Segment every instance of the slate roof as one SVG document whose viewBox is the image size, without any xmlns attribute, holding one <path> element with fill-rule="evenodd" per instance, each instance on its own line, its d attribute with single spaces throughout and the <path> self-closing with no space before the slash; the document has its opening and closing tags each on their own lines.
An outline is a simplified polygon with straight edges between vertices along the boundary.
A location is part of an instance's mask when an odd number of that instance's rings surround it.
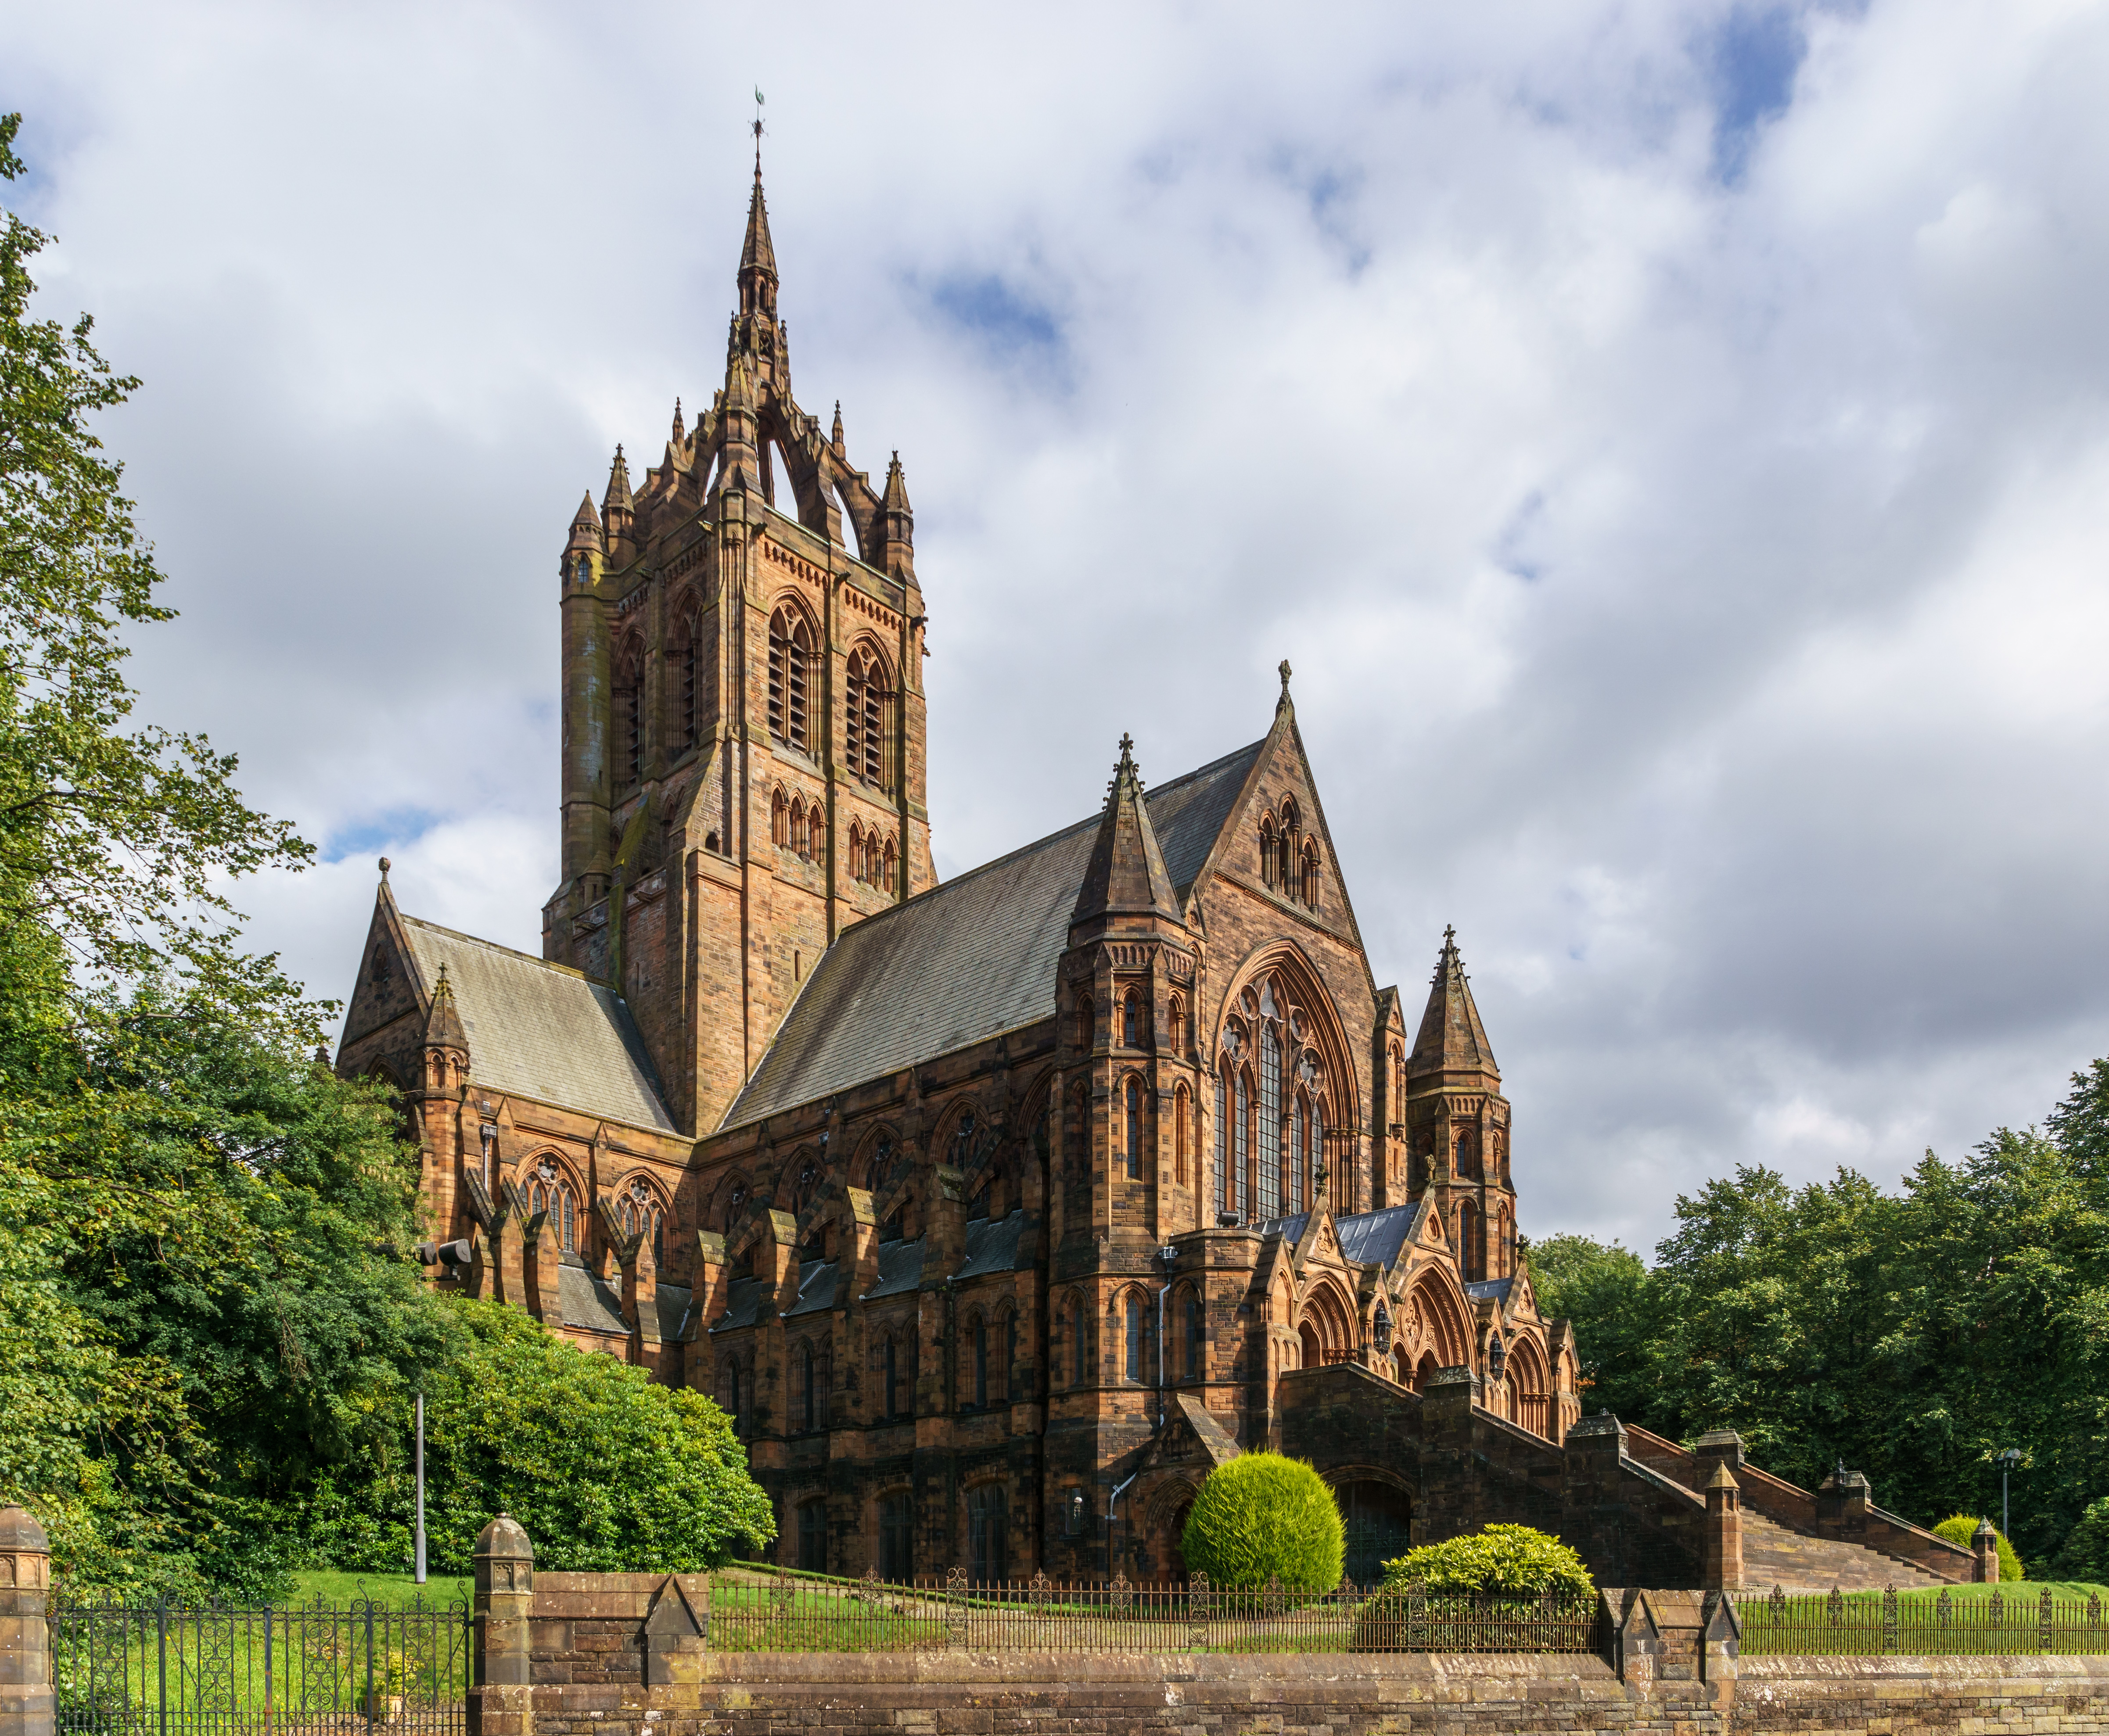
<svg viewBox="0 0 2109 1736">
<path fill-rule="evenodd" d="M 1349 1259 L 1389 1267 L 1396 1260 L 1411 1231 L 1417 1206 L 1402 1205 L 1373 1212 L 1347 1215 L 1334 1220 L 1343 1254 Z"/>
<path fill-rule="evenodd" d="M 1016 1209 L 1000 1220 L 973 1220 L 966 1224 L 962 1263 L 955 1277 L 960 1279 L 1015 1269 L 1018 1246 L 1025 1220 L 1023 1209 Z"/>
<path fill-rule="evenodd" d="M 1104 810 L 848 928 L 820 958 L 753 1075 L 728 1111 L 721 1126 L 730 1130 L 1052 1016 L 1056 972 Z M 1201 869 L 1264 742 L 1255 742 L 1149 793 L 1148 811 L 1166 869 L 1182 902 Z"/>
<path fill-rule="evenodd" d="M 1467 1295 L 1474 1300 L 1491 1300 L 1501 1304 L 1506 1301 L 1513 1281 L 1513 1277 L 1467 1283 L 1463 1287 Z"/>
<path fill-rule="evenodd" d="M 919 1287 L 927 1244 L 924 1238 L 881 1242 L 878 1255 L 878 1274 L 874 1285 L 865 1293 L 865 1301 L 914 1292 Z"/>
<path fill-rule="evenodd" d="M 758 1324 L 769 1296 L 768 1288 L 760 1278 L 743 1278 L 732 1280 L 727 1286 L 727 1302 L 724 1311 L 709 1329 L 715 1332 L 753 1326 Z"/>
<path fill-rule="evenodd" d="M 801 1264 L 799 1291 L 792 1307 L 784 1313 L 785 1319 L 830 1310 L 834 1305 L 839 1269 L 837 1261 L 809 1260 Z"/>
<path fill-rule="evenodd" d="M 436 983 L 443 963 L 469 1047 L 472 1078 L 478 1085 L 664 1132 L 675 1132 L 646 1048 L 623 999 L 576 971 L 406 915 L 400 920 L 425 983 Z"/>
<path fill-rule="evenodd" d="M 627 1337 L 629 1327 L 622 1317 L 619 1290 L 584 1268 L 567 1264 L 559 1267 L 558 1301 L 563 1323 L 569 1327 Z M 662 1339 L 676 1338 L 685 1319 L 692 1296 L 689 1287 L 662 1283 L 656 1286 L 656 1310 Z"/>
</svg>

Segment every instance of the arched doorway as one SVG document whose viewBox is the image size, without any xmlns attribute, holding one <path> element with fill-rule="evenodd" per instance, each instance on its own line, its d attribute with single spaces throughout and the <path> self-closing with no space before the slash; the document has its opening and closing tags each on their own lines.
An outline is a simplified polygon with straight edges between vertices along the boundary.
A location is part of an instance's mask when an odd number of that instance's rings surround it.
<svg viewBox="0 0 2109 1736">
<path fill-rule="evenodd" d="M 1324 1359 L 1320 1338 L 1312 1324 L 1307 1322 L 1299 1328 L 1300 1357 L 1299 1367 L 1312 1369 L 1322 1366 Z"/>
<path fill-rule="evenodd" d="M 1405 1491 L 1389 1483 L 1370 1477 L 1344 1481 L 1334 1491 L 1345 1529 L 1344 1576 L 1357 1585 L 1370 1585 L 1382 1579 L 1384 1563 L 1405 1553 L 1411 1546 L 1411 1502 Z"/>
</svg>

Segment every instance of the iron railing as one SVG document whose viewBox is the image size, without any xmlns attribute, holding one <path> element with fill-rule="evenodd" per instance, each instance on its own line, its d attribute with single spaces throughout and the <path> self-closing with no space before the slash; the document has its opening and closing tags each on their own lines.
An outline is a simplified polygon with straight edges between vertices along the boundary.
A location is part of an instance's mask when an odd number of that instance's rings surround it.
<svg viewBox="0 0 2109 1736">
<path fill-rule="evenodd" d="M 119 1601 L 79 1602 L 60 1598 L 49 1614 L 49 1644 L 57 1732 L 86 1736 L 464 1736 L 472 1654 L 471 1612 L 466 1603 L 397 1608 L 368 1602 L 347 1608 L 140 1606 Z"/>
<path fill-rule="evenodd" d="M 1989 1655 L 2098 1654 L 2109 1651 L 2109 1626 L 2105 1626 L 2102 1597 L 2061 1597 L 2018 1584 L 2011 1590 L 1899 1594 L 1895 1589 L 1791 1595 L 1780 1589 L 1741 1594 L 1736 1605 L 1744 1655 Z"/>
<path fill-rule="evenodd" d="M 956 1567 L 945 1580 L 889 1584 L 869 1573 L 862 1582 L 748 1572 L 718 1574 L 711 1585 L 709 1646 L 725 1651 L 860 1652 L 955 1648 L 972 1651 L 1292 1653 L 1402 1652 L 1588 1652 L 1599 1645 L 1597 1600 L 1580 1597 L 1429 1596 L 1417 1588 L 1340 1586 L 1331 1593 L 1298 1595 L 1274 1582 L 1258 1590 L 1217 1590 L 1201 1575 L 1185 1585 L 1134 1586 L 1121 1576 L 1107 1583 L 1057 1584 L 1041 1573 L 1029 1582 L 974 1583 Z"/>
</svg>

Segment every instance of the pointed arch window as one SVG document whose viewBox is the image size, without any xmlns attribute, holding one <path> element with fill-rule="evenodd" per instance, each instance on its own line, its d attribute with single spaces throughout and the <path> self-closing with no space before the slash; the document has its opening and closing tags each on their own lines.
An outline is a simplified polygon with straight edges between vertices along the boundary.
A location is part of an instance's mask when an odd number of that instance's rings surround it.
<svg viewBox="0 0 2109 1736">
<path fill-rule="evenodd" d="M 1141 994 L 1139 990 L 1131 988 L 1124 996 L 1122 1004 L 1122 1045 L 1131 1048 L 1140 1047 L 1143 1042 L 1145 1022 Z"/>
<path fill-rule="evenodd" d="M 1226 1075 L 1219 1070 L 1215 1076 L 1213 1151 L 1214 1188 L 1217 1212 L 1227 1214 L 1231 1209 L 1230 1197 L 1229 1173 L 1226 1158 L 1227 1123 L 1226 1106 Z"/>
<path fill-rule="evenodd" d="M 1303 854 L 1299 891 L 1299 900 L 1307 907 L 1315 911 L 1320 904 L 1321 871 L 1319 854 L 1315 844 L 1307 843 Z"/>
<path fill-rule="evenodd" d="M 884 1416 L 890 1421 L 899 1415 L 898 1359 L 896 1342 L 890 1333 L 886 1339 L 883 1348 L 883 1393 Z"/>
<path fill-rule="evenodd" d="M 1235 1112 L 1231 1124 L 1234 1145 L 1231 1178 L 1233 1195 L 1230 1209 L 1242 1214 L 1245 1209 L 1249 1193 L 1247 1165 L 1249 1157 L 1250 1098 L 1248 1075 L 1240 1070 L 1236 1075 Z"/>
<path fill-rule="evenodd" d="M 898 856 L 894 840 L 889 837 L 885 841 L 881 863 L 881 885 L 890 891 L 898 886 Z"/>
<path fill-rule="evenodd" d="M 1145 1312 L 1143 1299 L 1140 1292 L 1131 1290 L 1126 1296 L 1124 1310 L 1125 1319 L 1123 1378 L 1128 1382 L 1140 1383 L 1145 1378 L 1144 1358 L 1145 1340 L 1144 1328 Z"/>
<path fill-rule="evenodd" d="M 1168 1010 L 1171 1047 L 1175 1053 L 1183 1054 L 1186 1048 L 1186 1008 L 1183 996 L 1175 994 L 1170 999 Z"/>
<path fill-rule="evenodd" d="M 1131 1075 L 1125 1085 L 1125 1139 L 1127 1179 L 1139 1181 L 1144 1178 L 1143 1158 L 1144 1147 L 1144 1108 L 1141 1082 Z"/>
<path fill-rule="evenodd" d="M 529 1215 L 544 1214 L 544 1227 L 557 1238 L 562 1251 L 573 1251 L 574 1221 L 573 1195 L 570 1183 L 552 1159 L 545 1157 L 539 1161 L 529 1188 Z"/>
<path fill-rule="evenodd" d="M 861 644 L 852 651 L 847 664 L 845 684 L 847 764 L 852 776 L 881 791 L 891 787 L 886 774 L 891 706 L 884 668 L 875 649 Z"/>
<path fill-rule="evenodd" d="M 824 807 L 816 800 L 807 812 L 807 836 L 802 853 L 806 859 L 815 862 L 824 861 L 826 844 L 826 826 Z"/>
<path fill-rule="evenodd" d="M 614 728 L 615 766 L 618 788 L 627 789 L 641 782 L 643 766 L 643 656 L 640 644 L 634 638 L 626 643 L 618 658 L 614 683 Z"/>
<path fill-rule="evenodd" d="M 1190 1288 L 1185 1294 L 1184 1309 L 1185 1317 L 1183 1341 L 1184 1378 L 1190 1382 L 1199 1378 L 1203 1330 L 1202 1309 L 1198 1292 Z"/>
<path fill-rule="evenodd" d="M 1299 1091 L 1292 1104 L 1289 1125 L 1288 1209 L 1292 1216 L 1303 1210 L 1308 1154 L 1308 1123 L 1305 1100 Z"/>
<path fill-rule="evenodd" d="M 813 655 L 812 632 L 802 612 L 788 603 L 776 611 L 770 621 L 769 643 L 769 727 L 772 738 L 803 754 L 811 752 L 809 733 L 809 694 Z"/>
<path fill-rule="evenodd" d="M 1257 1192 L 1256 1217 L 1262 1222 L 1280 1216 L 1285 1153 L 1280 1120 L 1280 1044 L 1276 1022 L 1270 1017 L 1262 1021 L 1259 1066 L 1258 1121 L 1257 1129 L 1256 1174 Z"/>
<path fill-rule="evenodd" d="M 1263 882 L 1271 889 L 1277 885 L 1278 854 L 1276 835 L 1271 814 L 1262 817 L 1259 830 L 1259 851 Z"/>
<path fill-rule="evenodd" d="M 1073 1385 L 1080 1388 L 1088 1384 L 1089 1368 L 1089 1314 L 1082 1304 L 1078 1303 L 1072 1307 Z"/>
<path fill-rule="evenodd" d="M 802 1346 L 800 1364 L 802 1394 L 802 1427 L 807 1431 L 814 1429 L 817 1423 L 815 1359 L 811 1345 L 808 1343 Z"/>
<path fill-rule="evenodd" d="M 977 1316 L 973 1327 L 973 1403 L 977 1408 L 985 1408 L 988 1400 L 989 1381 L 988 1333 L 986 1320 Z"/>
<path fill-rule="evenodd" d="M 675 693 L 672 738 L 683 751 L 695 746 L 701 737 L 707 709 L 704 640 L 701 610 L 691 605 L 682 611 L 677 624 L 672 660 Z"/>
<path fill-rule="evenodd" d="M 774 793 L 771 806 L 771 829 L 773 842 L 779 847 L 788 847 L 791 842 L 790 815 L 790 802 L 784 791 L 779 787 Z"/>
<path fill-rule="evenodd" d="M 1174 1132 L 1175 1184 L 1184 1188 L 1188 1183 L 1189 1151 L 1190 1138 L 1191 1109 L 1190 1096 L 1183 1082 L 1176 1088 L 1174 1101 Z"/>
</svg>

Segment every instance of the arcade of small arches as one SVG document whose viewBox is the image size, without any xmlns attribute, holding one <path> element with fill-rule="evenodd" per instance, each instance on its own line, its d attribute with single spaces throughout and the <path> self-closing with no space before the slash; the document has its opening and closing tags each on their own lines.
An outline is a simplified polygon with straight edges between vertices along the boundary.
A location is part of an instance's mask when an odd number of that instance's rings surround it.
<svg viewBox="0 0 2109 1736">
<path fill-rule="evenodd" d="M 1262 878 L 1269 888 L 1315 912 L 1321 904 L 1322 859 L 1316 840 L 1304 835 L 1299 809 L 1293 796 L 1284 798 L 1278 810 L 1263 810 L 1258 823 L 1258 840 Z"/>
</svg>

